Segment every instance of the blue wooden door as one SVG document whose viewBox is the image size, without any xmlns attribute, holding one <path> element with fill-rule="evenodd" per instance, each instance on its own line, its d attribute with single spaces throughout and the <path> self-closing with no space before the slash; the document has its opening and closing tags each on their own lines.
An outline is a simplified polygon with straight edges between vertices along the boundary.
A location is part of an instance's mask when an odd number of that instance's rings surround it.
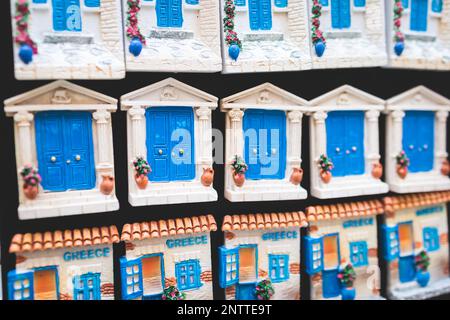
<svg viewBox="0 0 450 320">
<path fill-rule="evenodd" d="M 182 0 L 157 0 L 156 4 L 157 24 L 158 27 L 166 27 L 181 28 L 183 24 Z"/>
<path fill-rule="evenodd" d="M 407 282 L 414 281 L 415 279 L 416 274 L 415 265 L 415 259 L 414 255 L 409 255 L 411 256 L 400 257 L 399 260 L 399 277 L 401 282 Z"/>
<path fill-rule="evenodd" d="M 364 149 L 364 113 L 359 111 L 337 111 L 333 112 L 329 112 L 326 122 L 327 142 L 327 154 L 331 159 L 334 165 L 333 172 L 333 176 L 339 177 L 340 176 L 364 174 L 365 170 Z"/>
<path fill-rule="evenodd" d="M 339 29 L 350 28 L 351 24 L 350 0 L 331 0 L 331 12 L 332 28 Z"/>
<path fill-rule="evenodd" d="M 331 298 L 336 297 L 340 295 L 340 285 L 338 277 L 338 269 L 334 269 L 336 270 L 326 270 L 322 271 L 323 298 Z"/>
<path fill-rule="evenodd" d="M 423 32 L 427 31 L 428 6 L 428 0 L 411 0 L 410 26 L 411 31 L 418 31 Z"/>
<path fill-rule="evenodd" d="M 82 24 L 80 4 L 80 0 L 52 0 L 53 16 L 53 27 L 55 31 L 73 31 L 77 32 L 82 31 Z"/>
<path fill-rule="evenodd" d="M 184 181 L 191 180 L 195 177 L 194 148 L 194 122 L 192 108 L 188 107 L 153 107 L 147 109 L 147 150 L 148 158 L 152 171 L 149 175 L 150 180 L 163 182 L 174 181 Z"/>
<path fill-rule="evenodd" d="M 416 270 L 415 265 L 414 242 L 414 234 L 413 223 L 410 221 L 406 222 L 398 223 L 399 240 L 400 247 L 399 258 L 399 278 L 401 282 L 407 282 L 415 280 Z"/>
<path fill-rule="evenodd" d="M 256 298 L 255 290 L 256 286 L 256 283 L 247 283 L 243 284 L 239 284 L 237 285 L 236 296 L 236 300 L 255 300 Z"/>
<path fill-rule="evenodd" d="M 245 136 L 246 135 L 244 152 L 245 154 L 244 158 L 249 167 L 246 175 L 248 179 L 283 179 L 285 174 L 286 156 L 286 121 L 284 111 L 260 110 L 253 109 L 245 111 L 243 127 Z"/>
<path fill-rule="evenodd" d="M 249 16 L 250 26 L 251 30 L 272 30 L 272 19 L 271 0 L 249 0 Z"/>
<path fill-rule="evenodd" d="M 403 136 L 402 141 L 403 147 L 410 161 L 409 172 L 425 172 L 433 170 L 434 154 L 433 156 L 434 148 L 434 113 L 430 111 L 407 111 L 403 120 Z"/>
<path fill-rule="evenodd" d="M 41 112 L 36 114 L 36 141 L 39 170 L 42 177 L 42 185 L 45 190 L 54 191 L 77 190 L 92 189 L 95 185 L 95 169 L 93 153 L 92 132 L 91 114 L 88 112 Z"/>
</svg>

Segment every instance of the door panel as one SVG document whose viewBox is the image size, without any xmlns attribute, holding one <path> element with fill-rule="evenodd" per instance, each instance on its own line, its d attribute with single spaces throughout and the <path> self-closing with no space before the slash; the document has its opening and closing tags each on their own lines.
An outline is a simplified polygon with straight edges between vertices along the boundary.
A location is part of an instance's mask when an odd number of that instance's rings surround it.
<svg viewBox="0 0 450 320">
<path fill-rule="evenodd" d="M 193 137 L 194 129 L 192 110 L 190 109 L 180 108 L 180 110 L 173 112 L 171 116 L 171 148 L 172 152 L 171 171 L 171 180 L 187 180 L 195 178 L 194 167 L 194 156 L 193 151 L 194 141 Z"/>
<path fill-rule="evenodd" d="M 346 133 L 345 122 L 345 112 L 329 112 L 326 121 L 327 149 L 327 154 L 330 158 L 334 165 L 333 171 L 332 172 L 333 176 L 337 177 L 346 175 L 346 168 L 345 153 L 346 141 L 345 137 Z"/>
<path fill-rule="evenodd" d="M 399 276 L 400 282 L 407 282 L 414 281 L 415 279 L 416 274 L 415 265 L 415 259 L 414 254 L 410 256 L 400 257 L 399 260 Z"/>
<path fill-rule="evenodd" d="M 256 251 L 256 247 L 243 247 L 239 249 L 239 282 L 245 283 L 249 282 L 253 282 L 256 280 L 257 260 Z"/>
<path fill-rule="evenodd" d="M 424 32 L 427 31 L 428 6 L 428 0 L 411 0 L 410 27 L 411 30 L 414 31 Z"/>
<path fill-rule="evenodd" d="M 256 286 L 256 283 L 250 283 L 246 284 L 239 284 L 237 285 L 236 296 L 236 300 L 255 300 L 256 298 L 255 290 Z"/>
<path fill-rule="evenodd" d="M 57 273 L 56 269 L 44 269 L 42 270 L 35 270 L 34 275 L 34 291 L 35 300 L 58 300 L 58 288 Z"/>
<path fill-rule="evenodd" d="M 244 114 L 244 119 L 243 128 L 245 136 L 245 150 L 244 159 L 247 165 L 248 165 L 248 169 L 245 176 L 249 179 L 260 179 L 261 165 L 259 159 L 259 155 L 261 151 L 259 145 L 260 134 L 260 130 L 264 128 L 263 111 L 249 110 Z"/>
<path fill-rule="evenodd" d="M 323 298 L 331 298 L 336 297 L 340 295 L 340 285 L 337 275 L 338 277 L 338 270 L 336 269 L 334 270 L 326 270 L 322 271 Z"/>
<path fill-rule="evenodd" d="M 346 120 L 345 124 L 346 134 L 346 146 L 345 150 L 346 160 L 345 162 L 346 172 L 347 175 L 354 175 L 363 174 L 365 171 L 364 146 L 364 112 L 355 111 L 357 112 L 346 112 Z"/>
</svg>

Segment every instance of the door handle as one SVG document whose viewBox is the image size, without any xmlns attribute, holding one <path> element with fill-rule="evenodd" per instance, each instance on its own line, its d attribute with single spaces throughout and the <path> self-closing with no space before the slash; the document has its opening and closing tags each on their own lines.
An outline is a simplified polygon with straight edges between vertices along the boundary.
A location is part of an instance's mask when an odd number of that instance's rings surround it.
<svg viewBox="0 0 450 320">
<path fill-rule="evenodd" d="M 51 156 L 50 161 L 54 163 L 56 162 L 56 157 L 55 156 Z"/>
<path fill-rule="evenodd" d="M 336 147 L 335 151 L 338 153 L 342 150 L 338 147 Z"/>
<path fill-rule="evenodd" d="M 357 151 L 357 147 L 355 146 L 354 146 L 351 148 L 353 152 L 356 152 Z"/>
<path fill-rule="evenodd" d="M 414 145 L 409 145 L 409 149 L 412 150 L 414 149 Z"/>
<path fill-rule="evenodd" d="M 71 160 L 66 160 L 66 163 L 69 164 L 71 163 Z"/>
<path fill-rule="evenodd" d="M 272 148 L 272 155 L 275 155 L 277 150 L 274 148 Z"/>
<path fill-rule="evenodd" d="M 423 147 L 424 150 L 427 150 L 428 149 L 428 145 L 426 144 L 424 144 Z"/>
<path fill-rule="evenodd" d="M 184 153 L 184 149 L 180 149 L 179 151 L 179 155 L 183 155 Z"/>
<path fill-rule="evenodd" d="M 350 150 L 346 150 L 345 152 L 347 155 L 350 154 Z"/>
<path fill-rule="evenodd" d="M 81 160 L 81 156 L 80 155 L 76 155 L 75 157 L 76 161 L 80 161 Z"/>
<path fill-rule="evenodd" d="M 253 150 L 253 154 L 257 154 L 257 149 L 255 147 Z"/>
<path fill-rule="evenodd" d="M 158 152 L 159 155 L 162 155 L 163 154 L 163 150 L 161 149 L 159 149 Z"/>
</svg>

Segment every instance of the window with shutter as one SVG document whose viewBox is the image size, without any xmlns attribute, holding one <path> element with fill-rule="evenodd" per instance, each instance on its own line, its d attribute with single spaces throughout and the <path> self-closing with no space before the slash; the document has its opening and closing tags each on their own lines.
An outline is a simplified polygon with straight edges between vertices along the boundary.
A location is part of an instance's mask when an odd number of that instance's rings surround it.
<svg viewBox="0 0 450 320">
<path fill-rule="evenodd" d="M 425 227 L 423 230 L 423 239 L 424 249 L 428 252 L 436 251 L 439 250 L 440 246 L 438 229 L 435 227 Z"/>
<path fill-rule="evenodd" d="M 251 30 L 272 30 L 272 17 L 271 0 L 249 0 L 249 12 L 250 26 Z"/>
<path fill-rule="evenodd" d="M 409 7 L 409 0 L 402 0 L 402 6 L 404 9 L 408 9 Z"/>
<path fill-rule="evenodd" d="M 100 273 L 88 273 L 80 276 L 73 277 L 73 285 L 74 291 L 73 300 L 101 300 L 100 279 Z"/>
<path fill-rule="evenodd" d="M 441 13 L 443 8 L 443 0 L 432 0 L 432 11 L 436 13 Z"/>
<path fill-rule="evenodd" d="M 329 0 L 320 0 L 321 5 L 325 7 L 329 6 Z"/>
<path fill-rule="evenodd" d="M 289 256 L 284 254 L 283 255 L 277 254 L 269 254 L 268 258 L 269 262 L 269 276 L 272 282 L 276 283 L 285 281 L 289 279 Z"/>
<path fill-rule="evenodd" d="M 356 242 L 351 242 L 350 245 L 350 260 L 353 266 L 356 267 L 367 266 L 368 264 L 368 251 L 367 242 L 365 241 L 358 241 Z"/>
<path fill-rule="evenodd" d="M 122 299 L 127 300 L 135 299 L 143 296 L 143 292 L 142 271 L 142 264 L 140 258 L 132 260 L 127 260 L 124 256 L 120 260 L 121 275 L 122 289 Z"/>
<path fill-rule="evenodd" d="M 416 31 L 423 32 L 427 31 L 428 9 L 428 0 L 411 0 L 410 26 L 411 31 Z"/>
<path fill-rule="evenodd" d="M 331 11 L 332 27 L 336 29 L 339 29 L 350 28 L 351 24 L 350 0 L 331 0 Z"/>
<path fill-rule="evenodd" d="M 69 31 L 78 32 L 82 30 L 82 26 L 80 4 L 80 0 L 52 0 L 53 16 L 53 27 L 55 31 Z"/>
<path fill-rule="evenodd" d="M 354 6 L 357 7 L 365 7 L 366 3 L 366 1 L 364 0 L 354 0 Z"/>
<path fill-rule="evenodd" d="M 306 272 L 310 275 L 317 273 L 323 270 L 323 238 L 321 237 L 314 238 L 309 236 L 305 236 L 304 239 L 305 257 L 306 255 L 305 263 L 306 261 Z"/>
<path fill-rule="evenodd" d="M 183 24 L 182 4 L 182 0 L 156 0 L 157 26 L 160 27 L 181 28 Z"/>
<path fill-rule="evenodd" d="M 201 270 L 199 260 L 186 260 L 175 264 L 175 273 L 176 275 L 178 288 L 181 290 L 186 290 L 198 288 L 202 285 L 201 284 L 200 278 Z"/>
<path fill-rule="evenodd" d="M 219 248 L 219 266 L 220 270 L 219 277 L 219 283 L 222 288 L 226 288 L 227 287 L 235 284 L 239 282 L 239 247 L 228 249 L 223 246 Z"/>
<path fill-rule="evenodd" d="M 8 273 L 8 300 L 34 300 L 34 272 L 30 271 L 28 272 L 18 273 L 14 270 Z"/>
<path fill-rule="evenodd" d="M 383 237 L 383 241 L 384 257 L 386 261 L 392 261 L 399 257 L 400 248 L 399 247 L 398 225 L 393 226 L 383 225 L 382 227 Z"/>
</svg>

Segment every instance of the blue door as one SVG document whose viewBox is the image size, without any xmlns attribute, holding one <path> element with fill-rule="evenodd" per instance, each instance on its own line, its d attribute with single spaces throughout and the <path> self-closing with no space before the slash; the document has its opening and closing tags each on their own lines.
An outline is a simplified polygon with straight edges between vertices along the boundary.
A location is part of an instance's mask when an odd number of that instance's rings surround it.
<svg viewBox="0 0 450 320">
<path fill-rule="evenodd" d="M 364 149 L 364 113 L 360 111 L 336 111 L 334 112 L 329 112 L 326 122 L 327 142 L 327 153 L 334 165 L 333 172 L 333 176 L 339 177 L 340 176 L 364 174 L 365 170 Z"/>
<path fill-rule="evenodd" d="M 416 270 L 415 266 L 414 243 L 414 235 L 413 226 L 412 222 L 404 222 L 398 224 L 398 230 L 400 247 L 399 258 L 399 278 L 401 282 L 409 282 L 415 280 Z"/>
<path fill-rule="evenodd" d="M 156 4 L 157 24 L 158 27 L 166 27 L 181 28 L 183 24 L 182 0 L 156 0 Z"/>
<path fill-rule="evenodd" d="M 192 108 L 188 107 L 152 107 L 147 109 L 147 147 L 148 159 L 153 171 L 148 175 L 151 181 L 167 182 L 170 181 L 185 181 L 195 179 L 194 146 L 194 120 Z"/>
<path fill-rule="evenodd" d="M 256 283 L 247 283 L 243 284 L 238 284 L 236 290 L 236 300 L 256 300 L 255 287 L 256 289 Z"/>
<path fill-rule="evenodd" d="M 260 110 L 252 109 L 246 111 L 244 116 L 243 127 L 245 136 L 245 160 L 248 165 L 248 170 L 246 174 L 248 179 L 283 179 L 285 175 L 286 153 L 286 120 L 284 111 Z"/>
<path fill-rule="evenodd" d="M 340 295 L 340 285 L 338 277 L 338 269 L 334 269 L 336 270 L 326 270 L 322 271 L 323 298 L 331 298 L 336 297 Z"/>
<path fill-rule="evenodd" d="M 410 27 L 411 31 L 419 31 L 423 32 L 427 31 L 428 4 L 428 0 L 411 0 Z"/>
<path fill-rule="evenodd" d="M 40 173 L 42 177 L 42 186 L 45 190 L 52 191 L 81 190 L 92 189 L 95 185 L 95 168 L 93 152 L 92 133 L 92 125 L 91 114 L 88 112 L 68 112 L 53 111 L 49 112 L 39 112 L 36 116 L 36 138 L 38 165 Z"/>
<path fill-rule="evenodd" d="M 407 111 L 403 121 L 403 139 L 402 141 L 403 147 L 410 162 L 408 169 L 411 172 L 425 172 L 433 170 L 434 154 L 433 156 L 434 148 L 434 112 L 428 111 Z"/>
<path fill-rule="evenodd" d="M 338 277 L 340 262 L 340 258 L 339 235 L 336 233 L 332 234 L 328 234 L 323 237 L 323 261 L 324 267 L 322 273 L 322 284 L 323 290 L 322 294 L 324 298 L 329 298 L 336 297 L 340 295 L 340 285 L 337 275 Z"/>
<path fill-rule="evenodd" d="M 250 26 L 251 30 L 272 30 L 272 19 L 271 4 L 271 0 L 249 0 L 249 14 Z"/>
<path fill-rule="evenodd" d="M 416 274 L 415 265 L 415 259 L 414 254 L 410 256 L 400 257 L 399 260 L 399 273 L 400 281 L 403 282 L 407 282 L 414 281 L 415 279 Z"/>
<path fill-rule="evenodd" d="M 82 30 L 81 15 L 80 4 L 80 0 L 52 0 L 53 16 L 53 27 L 55 31 L 75 31 L 77 32 Z"/>
<path fill-rule="evenodd" d="M 331 12 L 332 28 L 339 29 L 350 28 L 351 24 L 350 0 L 331 0 Z"/>
</svg>

